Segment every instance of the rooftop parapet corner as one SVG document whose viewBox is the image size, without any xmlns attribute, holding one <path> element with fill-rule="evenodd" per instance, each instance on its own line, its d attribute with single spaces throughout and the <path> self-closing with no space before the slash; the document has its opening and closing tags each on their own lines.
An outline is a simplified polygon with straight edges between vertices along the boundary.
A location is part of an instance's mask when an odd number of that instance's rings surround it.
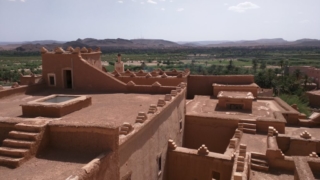
<svg viewBox="0 0 320 180">
<path fill-rule="evenodd" d="M 277 136 L 279 133 L 278 132 L 274 127 L 270 126 L 268 128 L 268 136 L 275 136 L 273 135 Z"/>
<path fill-rule="evenodd" d="M 176 143 L 171 139 L 169 139 L 168 142 L 168 149 L 171 150 L 175 150 L 177 147 Z"/>
<path fill-rule="evenodd" d="M 137 118 L 136 119 L 136 123 L 144 123 L 148 118 L 147 114 L 144 112 L 139 112 Z"/>
<path fill-rule="evenodd" d="M 40 50 L 41 54 L 44 54 L 48 52 L 48 50 L 44 47 L 43 46 Z"/>
<path fill-rule="evenodd" d="M 183 77 L 183 73 L 179 73 L 177 76 L 177 78 L 182 78 Z"/>
<path fill-rule="evenodd" d="M 157 105 L 158 107 L 162 107 L 166 105 L 166 104 L 165 100 L 160 98 L 158 101 Z"/>
<path fill-rule="evenodd" d="M 114 74 L 115 77 L 120 77 L 122 75 L 117 71 L 115 71 Z M 127 83 L 133 82 L 131 81 Z"/>
<path fill-rule="evenodd" d="M 240 144 L 239 156 L 241 156 L 245 157 L 246 156 L 246 152 L 247 146 L 244 144 Z"/>
<path fill-rule="evenodd" d="M 306 139 L 311 139 L 312 137 L 310 133 L 306 131 L 305 131 L 301 133 L 300 132 L 300 137 Z"/>
<path fill-rule="evenodd" d="M 126 122 L 125 121 L 121 127 L 120 126 L 119 132 L 120 130 L 119 134 L 126 135 L 130 133 L 134 128 L 130 123 Z"/>
<path fill-rule="evenodd" d="M 313 152 L 308 156 L 314 158 L 318 158 L 319 157 L 316 152 Z"/>
<path fill-rule="evenodd" d="M 127 74 L 131 74 L 132 72 L 128 69 L 126 69 L 125 73 Z"/>
<path fill-rule="evenodd" d="M 209 153 L 209 151 L 207 147 L 203 144 L 200 148 L 199 148 L 197 153 L 200 155 L 208 155 Z"/>
</svg>

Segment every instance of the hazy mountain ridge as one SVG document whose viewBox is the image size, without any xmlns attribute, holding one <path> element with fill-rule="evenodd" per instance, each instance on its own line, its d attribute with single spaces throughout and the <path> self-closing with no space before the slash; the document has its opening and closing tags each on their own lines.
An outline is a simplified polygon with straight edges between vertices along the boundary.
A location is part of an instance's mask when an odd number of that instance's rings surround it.
<svg viewBox="0 0 320 180">
<path fill-rule="evenodd" d="M 243 47 L 266 46 L 313 46 L 320 47 L 320 40 L 314 39 L 302 39 L 294 41 L 288 41 L 281 38 L 267 39 L 250 40 L 230 41 L 194 41 L 174 42 L 166 40 L 158 39 L 130 39 L 132 40 L 117 38 L 119 39 L 102 39 L 87 38 L 83 39 L 78 39 L 74 41 L 63 42 L 59 41 L 50 40 L 25 42 L 22 44 L 14 44 L 14 42 L 0 42 L 0 50 L 12 50 L 14 49 L 18 51 L 38 51 L 43 46 L 51 50 L 55 48 L 60 46 L 66 49 L 68 46 L 77 47 L 89 47 L 94 48 L 99 47 L 104 50 L 109 49 L 121 48 L 128 49 L 154 49 L 177 48 L 189 48 L 196 47 L 200 48 L 202 47 L 206 48 L 215 47 Z"/>
</svg>

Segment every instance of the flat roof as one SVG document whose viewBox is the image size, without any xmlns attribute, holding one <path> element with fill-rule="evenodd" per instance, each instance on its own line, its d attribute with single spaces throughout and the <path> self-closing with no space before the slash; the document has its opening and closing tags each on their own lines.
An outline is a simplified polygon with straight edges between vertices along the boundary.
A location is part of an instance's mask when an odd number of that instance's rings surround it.
<svg viewBox="0 0 320 180">
<path fill-rule="evenodd" d="M 315 139 L 320 140 L 320 133 L 319 128 L 315 128 L 299 127 L 286 127 L 285 130 L 285 134 L 291 136 L 291 137 L 300 138 L 300 133 L 303 133 L 305 131 L 309 132 L 311 135 L 313 139 Z"/>
<path fill-rule="evenodd" d="M 249 86 L 254 87 L 259 87 L 256 83 L 246 84 L 238 84 L 240 85 L 234 84 L 225 84 L 213 83 L 212 86 L 222 86 L 220 87 L 226 86 L 235 87 L 233 86 L 242 87 L 251 87 Z"/>
<path fill-rule="evenodd" d="M 320 90 L 316 90 L 314 91 L 308 91 L 307 93 L 315 95 L 319 95 L 320 97 Z"/>
<path fill-rule="evenodd" d="M 220 91 L 217 97 L 220 98 L 227 98 L 242 99 L 254 99 L 253 94 L 251 92 L 247 92 L 231 91 Z"/>
<path fill-rule="evenodd" d="M 259 100 L 253 101 L 252 105 L 252 109 L 251 111 L 245 110 L 217 110 L 216 107 L 218 103 L 218 99 L 208 96 L 195 96 L 195 98 L 187 104 L 187 110 L 186 115 L 193 115 L 210 117 L 220 117 L 244 119 L 248 119 L 255 120 L 259 117 L 269 117 L 273 118 L 273 112 L 276 111 L 283 111 L 283 108 L 279 105 L 273 100 Z"/>
<path fill-rule="evenodd" d="M 13 169 L 2 166 L 0 168 L 1 179 L 35 179 L 39 180 L 60 179 L 66 179 L 72 175 L 77 175 L 83 171 L 81 168 L 84 166 L 97 156 L 96 155 L 85 153 L 80 154 L 75 152 L 62 152 L 50 150 L 45 153 L 37 157 L 32 158 L 29 160 L 23 163 L 20 167 Z"/>
<path fill-rule="evenodd" d="M 22 109 L 20 105 L 52 94 L 61 94 L 84 95 L 92 97 L 92 105 L 89 106 L 78 111 L 73 112 L 64 116 L 60 118 L 55 118 L 54 117 L 55 121 L 50 122 L 50 125 L 55 124 L 63 125 L 88 126 L 108 127 L 113 128 L 117 127 L 121 125 L 125 122 L 134 123 L 139 111 L 143 111 L 147 113 L 149 108 L 150 104 L 157 104 L 158 99 L 164 97 L 164 95 L 138 94 L 127 94 L 123 93 L 105 94 L 87 94 L 71 93 L 67 91 L 59 92 L 50 90 L 46 90 L 41 92 L 25 95 L 27 94 L 20 94 L 7 97 L 0 99 L 0 117 L 9 117 L 22 118 Z"/>
</svg>

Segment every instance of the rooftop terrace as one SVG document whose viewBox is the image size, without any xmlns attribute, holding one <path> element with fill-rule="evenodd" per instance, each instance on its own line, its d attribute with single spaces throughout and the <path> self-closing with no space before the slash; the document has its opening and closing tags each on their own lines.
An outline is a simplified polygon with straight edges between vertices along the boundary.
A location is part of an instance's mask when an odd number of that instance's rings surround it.
<svg viewBox="0 0 320 180">
<path fill-rule="evenodd" d="M 217 110 L 218 99 L 215 99 L 209 96 L 196 96 L 193 100 L 188 103 L 187 108 L 187 115 L 211 116 L 218 117 L 242 118 L 243 119 L 251 119 L 253 120 L 259 117 L 273 117 L 273 112 L 276 111 L 282 111 L 283 109 L 273 100 L 261 100 L 253 101 L 252 107 L 252 111 L 240 110 Z"/>
<path fill-rule="evenodd" d="M 92 105 L 90 106 L 66 115 L 62 117 L 57 121 L 51 122 L 51 124 L 72 125 L 93 126 L 116 127 L 120 126 L 124 122 L 134 123 L 136 119 L 138 112 L 141 111 L 147 112 L 149 108 L 150 104 L 156 104 L 159 98 L 163 98 L 163 95 L 137 94 L 132 94 L 117 93 L 113 94 L 81 94 L 92 97 Z M 61 92 L 47 90 L 40 92 L 26 95 L 24 94 L 15 95 L 1 99 L 0 104 L 0 117 L 7 117 L 22 118 L 22 110 L 20 105 L 52 94 L 80 94 L 78 93 L 71 93 L 67 91 Z"/>
</svg>

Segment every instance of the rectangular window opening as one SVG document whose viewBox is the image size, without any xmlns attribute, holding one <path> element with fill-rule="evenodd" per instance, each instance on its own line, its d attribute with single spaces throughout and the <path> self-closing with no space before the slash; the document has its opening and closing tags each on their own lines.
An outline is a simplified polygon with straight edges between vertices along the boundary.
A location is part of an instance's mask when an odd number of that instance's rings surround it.
<svg viewBox="0 0 320 180">
<path fill-rule="evenodd" d="M 48 75 L 48 79 L 49 83 L 48 81 L 49 85 L 50 86 L 55 86 L 56 84 L 55 75 L 54 74 L 50 74 Z"/>
<path fill-rule="evenodd" d="M 215 171 L 212 171 L 212 180 L 220 180 L 220 173 Z"/>
<path fill-rule="evenodd" d="M 157 162 L 158 164 L 158 176 L 160 176 L 162 172 L 162 161 L 161 154 L 158 158 Z"/>
<path fill-rule="evenodd" d="M 179 123 L 179 128 L 180 132 L 182 132 L 183 126 L 182 120 L 180 120 Z"/>
</svg>

